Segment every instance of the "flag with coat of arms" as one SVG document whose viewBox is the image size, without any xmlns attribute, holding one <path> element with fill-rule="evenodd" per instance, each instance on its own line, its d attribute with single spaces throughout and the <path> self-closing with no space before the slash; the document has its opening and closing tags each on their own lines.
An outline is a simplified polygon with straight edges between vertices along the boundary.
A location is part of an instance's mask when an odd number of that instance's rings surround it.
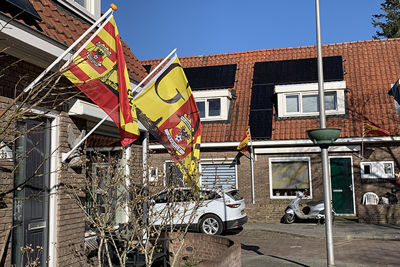
<svg viewBox="0 0 400 267">
<path fill-rule="evenodd" d="M 162 69 L 142 90 L 137 93 L 134 100 L 136 108 L 136 112 L 139 120 L 144 126 L 168 151 L 188 182 L 192 185 L 198 184 L 198 180 L 194 181 L 193 179 L 198 179 L 198 164 L 200 151 L 201 129 L 199 114 L 195 100 L 183 69 L 176 55 Z"/>
<path fill-rule="evenodd" d="M 121 43 L 121 40 L 112 14 L 83 46 L 77 51 L 73 57 L 73 61 L 66 67 L 63 73 L 68 79 L 109 115 L 119 129 L 121 138 L 121 143 L 124 147 L 136 140 L 139 136 L 138 122 L 131 92 L 130 82 Z"/>
</svg>

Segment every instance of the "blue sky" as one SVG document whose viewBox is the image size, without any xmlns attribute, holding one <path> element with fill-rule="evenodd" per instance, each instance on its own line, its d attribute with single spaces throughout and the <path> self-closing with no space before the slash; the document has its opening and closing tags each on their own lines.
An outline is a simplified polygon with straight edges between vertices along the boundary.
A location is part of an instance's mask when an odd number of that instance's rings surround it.
<svg viewBox="0 0 400 267">
<path fill-rule="evenodd" d="M 106 11 L 112 2 L 117 5 L 118 10 L 114 15 L 122 39 L 129 45 L 136 56 L 141 60 L 165 57 L 172 49 L 178 48 L 178 56 L 189 56 L 214 54 L 263 49 L 315 45 L 316 41 L 315 26 L 315 0 L 249 0 L 245 1 L 233 0 L 116 0 L 102 0 L 102 12 Z M 342 0 L 328 1 L 320 0 L 322 43 L 326 44 L 365 40 L 370 40 L 376 31 L 371 22 L 372 14 L 381 13 L 380 6 L 381 1 L 373 0 Z"/>
</svg>

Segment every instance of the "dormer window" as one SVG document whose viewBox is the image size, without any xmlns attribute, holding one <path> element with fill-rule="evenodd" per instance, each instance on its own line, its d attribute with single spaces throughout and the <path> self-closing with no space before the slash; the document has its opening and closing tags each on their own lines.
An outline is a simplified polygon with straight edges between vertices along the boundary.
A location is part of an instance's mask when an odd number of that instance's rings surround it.
<svg viewBox="0 0 400 267">
<path fill-rule="evenodd" d="M 227 89 L 216 89 L 218 90 L 196 91 L 192 91 L 198 108 L 201 121 L 219 121 L 228 120 L 229 109 L 231 102 L 232 97 L 231 92 Z"/>
<path fill-rule="evenodd" d="M 229 110 L 232 104 L 232 88 L 234 87 L 237 64 L 231 64 L 229 65 L 225 65 L 209 66 L 186 68 L 184 70 L 200 113 L 200 118 L 202 122 L 213 121 L 228 121 L 229 114 Z"/>
<path fill-rule="evenodd" d="M 303 84 L 276 85 L 275 89 L 278 99 L 278 116 L 282 117 L 318 116 L 319 112 L 318 89 L 318 83 L 306 83 Z M 324 82 L 325 96 L 325 109 L 327 115 L 334 115 L 345 114 L 345 97 L 344 90 L 346 89 L 346 85 L 345 81 L 340 81 L 336 82 Z"/>
<path fill-rule="evenodd" d="M 99 0 L 58 0 L 59 4 L 60 3 L 69 9 L 73 12 L 79 15 L 85 19 L 91 22 L 93 22 L 98 18 L 100 17 L 100 5 L 101 1 Z"/>
<path fill-rule="evenodd" d="M 74 2 L 78 3 L 80 6 L 81 4 L 81 6 L 86 8 L 87 6 L 87 0 L 74 0 Z"/>
</svg>

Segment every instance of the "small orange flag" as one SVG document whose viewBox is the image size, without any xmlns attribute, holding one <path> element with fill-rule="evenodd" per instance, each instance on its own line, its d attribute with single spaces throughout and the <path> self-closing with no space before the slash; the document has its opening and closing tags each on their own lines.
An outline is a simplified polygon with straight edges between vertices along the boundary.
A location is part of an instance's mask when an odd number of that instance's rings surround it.
<svg viewBox="0 0 400 267">
<path fill-rule="evenodd" d="M 237 150 L 240 150 L 242 152 L 246 152 L 248 149 L 248 144 L 250 140 L 250 129 L 247 129 L 245 136 L 243 137 L 241 142 L 240 143 L 237 148 Z"/>
</svg>

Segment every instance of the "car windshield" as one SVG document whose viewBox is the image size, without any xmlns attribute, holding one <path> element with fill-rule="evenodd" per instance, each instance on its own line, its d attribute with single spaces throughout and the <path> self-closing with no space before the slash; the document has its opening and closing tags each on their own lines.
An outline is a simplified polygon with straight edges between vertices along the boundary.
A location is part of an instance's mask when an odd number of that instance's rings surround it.
<svg viewBox="0 0 400 267">
<path fill-rule="evenodd" d="M 243 199 L 237 190 L 231 190 L 233 191 L 226 192 L 226 196 L 227 195 L 233 199 L 237 201 L 240 200 L 242 200 Z"/>
</svg>

